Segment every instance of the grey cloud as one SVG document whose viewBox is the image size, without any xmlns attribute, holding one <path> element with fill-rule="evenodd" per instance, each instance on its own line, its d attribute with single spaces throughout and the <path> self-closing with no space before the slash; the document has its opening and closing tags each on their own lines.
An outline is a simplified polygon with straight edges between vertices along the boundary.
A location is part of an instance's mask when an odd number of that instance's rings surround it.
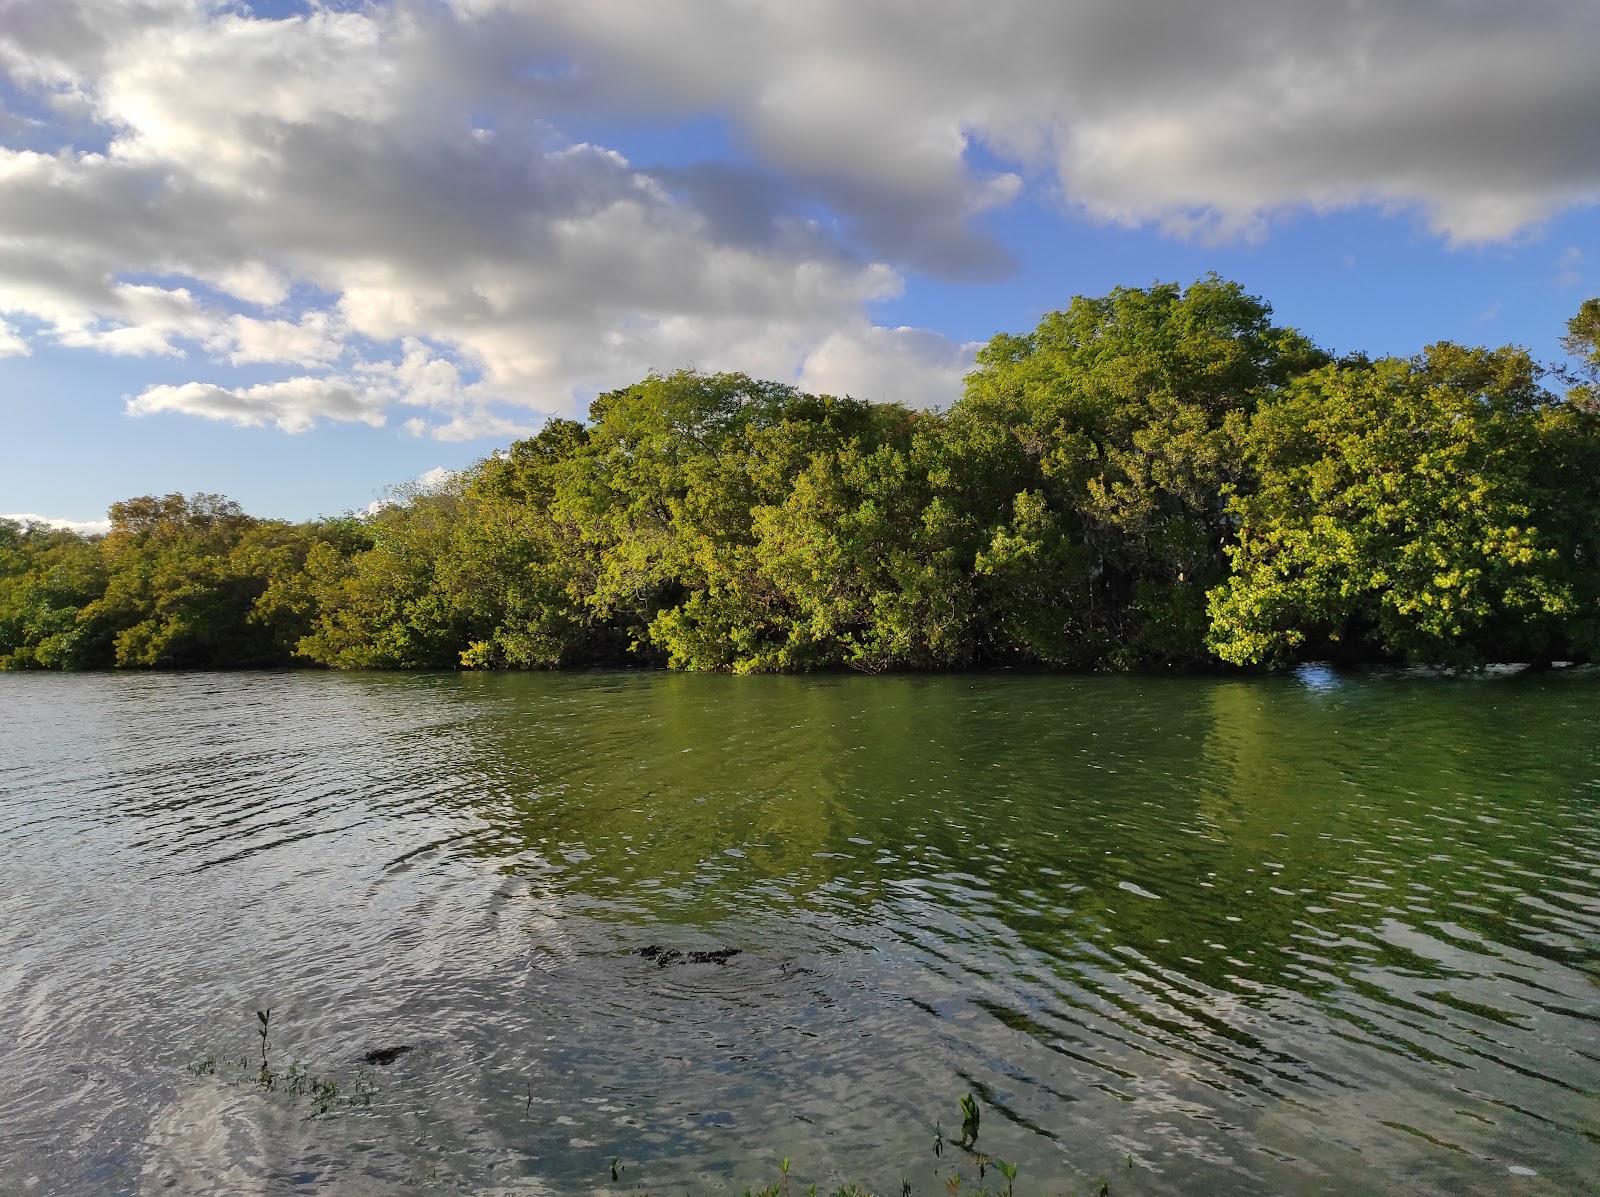
<svg viewBox="0 0 1600 1197">
<path fill-rule="evenodd" d="M 870 4 L 833 0 L 804 5 L 716 0 L 661 0 L 643 11 L 623 0 L 455 0 L 468 19 L 521 24 L 526 36 L 557 46 L 588 69 L 579 77 L 586 95 L 606 88 L 617 105 L 726 112 L 775 167 L 821 188 L 894 258 L 956 273 L 982 261 L 981 245 L 941 262 L 946 237 L 974 208 L 966 151 L 974 139 L 1029 172 L 1054 171 L 1067 201 L 1102 219 L 1220 235 L 1260 231 L 1262 219 L 1282 209 L 1367 203 L 1418 210 L 1445 237 L 1466 242 L 1507 237 L 1565 207 L 1600 200 L 1600 80 L 1592 48 L 1600 42 L 1600 8 L 1587 0 L 1405 0 L 1377 5 L 1356 0 L 1234 0 L 1176 5 L 1166 0 L 1007 0 L 978 5 L 952 0 Z M 893 212 L 944 213 L 896 223 Z"/>
<path fill-rule="evenodd" d="M 441 436 L 493 435 L 516 423 L 493 404 L 550 412 L 651 369 L 692 363 L 819 380 L 862 395 L 899 383 L 880 364 L 898 362 L 913 402 L 936 402 L 955 393 L 966 350 L 930 334 L 873 327 L 869 304 L 896 293 L 905 267 L 957 279 L 993 278 L 1011 267 L 980 219 L 1032 187 L 1099 219 L 1214 237 L 1262 234 L 1279 211 L 1367 204 L 1418 212 L 1446 239 L 1465 242 L 1510 237 L 1565 207 L 1600 200 L 1599 7 L 1584 0 L 1225 1 L 1181 6 L 1154 0 L 822 1 L 800 5 L 769 0 L 396 0 L 395 4 L 315 6 L 301 19 L 265 22 L 222 0 L 0 0 L 0 68 L 33 110 L 70 113 L 42 155 L 0 130 L 0 312 L 28 333 L 120 353 L 186 353 L 341 372 L 294 392 L 164 391 L 143 406 L 302 428 L 319 418 L 368 419 L 386 402 L 426 408 L 403 426 Z M 601 111 L 642 121 L 708 114 L 727 121 L 755 165 L 639 166 L 602 147 L 566 144 L 557 132 L 567 115 Z M 447 351 L 452 367 L 405 383 L 418 336 Z M 207 286 L 227 289 L 241 305 L 215 305 Z"/>
<path fill-rule="evenodd" d="M 856 260 L 807 222 L 774 216 L 772 229 L 756 236 L 737 203 L 682 196 L 604 147 L 560 144 L 530 109 L 492 108 L 489 129 L 472 128 L 479 109 L 464 66 L 479 48 L 475 30 L 441 24 L 439 9 L 404 6 L 267 23 L 197 6 L 153 37 L 130 16 L 119 41 L 68 56 L 71 39 L 52 36 L 34 76 L 85 95 L 112 139 L 108 154 L 0 152 L 0 308 L 42 320 L 60 342 L 122 353 L 173 353 L 184 343 L 235 362 L 331 363 L 361 344 L 424 336 L 452 349 L 467 371 L 450 373 L 450 384 L 350 390 L 348 377 L 405 368 L 381 355 L 350 362 L 347 377 L 231 389 L 203 382 L 151 390 L 129 404 L 131 413 L 170 411 L 300 431 L 320 418 L 367 420 L 384 400 L 432 407 L 444 417 L 405 423 L 446 439 L 501 434 L 524 426 L 490 409 L 495 400 L 547 411 L 570 409 L 577 395 L 688 361 L 791 375 L 811 347 L 899 284 L 887 266 Z M 333 299 L 332 312 L 288 305 L 247 321 L 223 309 L 195 310 L 193 279 L 272 308 L 307 290 Z M 0 31 L 5 63 L 30 63 L 29 30 L 26 20 Z M 130 293 L 128 275 L 168 280 Z M 489 80 L 479 94 L 502 95 L 504 80 Z"/>
</svg>

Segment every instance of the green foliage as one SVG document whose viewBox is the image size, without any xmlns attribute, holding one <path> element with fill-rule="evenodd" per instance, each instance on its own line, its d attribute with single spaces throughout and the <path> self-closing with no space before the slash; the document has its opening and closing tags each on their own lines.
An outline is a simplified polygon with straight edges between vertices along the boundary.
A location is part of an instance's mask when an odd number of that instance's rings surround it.
<svg viewBox="0 0 1600 1197">
<path fill-rule="evenodd" d="M 970 1149 L 975 1145 L 979 1132 L 981 1109 L 974 1095 L 969 1093 L 961 1098 L 960 1107 L 963 1119 L 961 1145 Z"/>
<path fill-rule="evenodd" d="M 77 669 L 101 667 L 111 662 L 110 635 L 92 619 L 81 619 L 81 612 L 102 594 L 106 585 L 106 570 L 98 542 L 69 532 L 0 520 L 0 669 Z"/>
<path fill-rule="evenodd" d="M 1246 444 L 1255 485 L 1234 495 L 1231 508 L 1240 525 L 1231 577 L 1211 595 L 1212 643 L 1221 659 L 1239 664 L 1283 664 L 1308 654 L 1466 665 L 1489 659 L 1539 660 L 1591 655 L 1595 646 L 1596 591 L 1592 491 L 1580 483 L 1582 471 L 1600 462 L 1600 421 L 1541 388 L 1535 363 L 1520 349 L 1476 350 L 1441 343 L 1414 360 L 1327 367 L 1304 376 L 1255 415 Z"/>
<path fill-rule="evenodd" d="M 268 1064 L 268 1039 L 271 1010 L 256 1010 L 256 1033 L 260 1041 L 260 1065 L 256 1065 L 250 1055 L 219 1059 L 214 1052 L 189 1065 L 186 1071 L 195 1078 L 217 1078 L 238 1086 L 254 1086 L 264 1093 L 280 1092 L 294 1098 L 306 1098 L 313 1116 L 324 1116 L 341 1109 L 370 1106 L 377 1087 L 365 1071 L 343 1085 L 335 1077 L 314 1073 L 302 1062 L 292 1062 L 286 1069 L 276 1070 Z"/>
<path fill-rule="evenodd" d="M 981 351 L 965 397 L 950 415 L 950 461 L 941 472 L 988 525 L 975 559 L 994 656 L 1073 667 L 1197 664 L 1206 660 L 1203 592 L 1226 573 L 1227 494 L 1242 482 L 1239 444 L 1252 410 L 1298 374 L 1327 360 L 1304 336 L 1272 325 L 1268 305 L 1214 276 L 1188 287 L 1120 288 L 1103 299 L 1076 298 L 1066 311 L 1048 314 L 1031 335 L 997 337 Z"/>
<path fill-rule="evenodd" d="M 1210 276 L 1186 288 L 1165 284 L 1076 299 L 1025 335 L 999 335 L 980 351 L 963 397 L 945 414 L 815 394 L 737 374 L 664 373 L 596 398 L 586 423 L 559 419 L 428 491 L 400 492 L 368 514 L 300 524 L 254 519 L 218 495 L 143 497 L 113 506 L 111 533 L 99 539 L 0 521 L 0 668 L 158 667 L 529 668 L 632 664 L 747 673 L 845 668 L 870 671 L 1009 665 L 1104 669 L 1286 665 L 1312 657 L 1469 666 L 1488 660 L 1592 660 L 1600 636 L 1600 300 L 1588 300 L 1567 327 L 1563 397 L 1524 351 L 1436 345 L 1414 360 L 1331 359 L 1236 284 Z"/>
<path fill-rule="evenodd" d="M 1600 403 L 1600 298 L 1591 298 L 1584 302 L 1576 315 L 1569 320 L 1563 346 L 1577 361 L 1576 369 L 1561 372 L 1575 386 L 1569 398 L 1572 402 L 1591 408 Z"/>
<path fill-rule="evenodd" d="M 218 495 L 140 497 L 111 506 L 111 531 L 103 537 L 89 538 L 42 528 L 10 525 L 0 539 L 0 668 L 101 668 L 106 667 L 219 668 L 287 665 L 307 609 L 262 599 L 301 570 L 308 552 L 323 536 L 322 525 L 255 520 Z"/>
</svg>

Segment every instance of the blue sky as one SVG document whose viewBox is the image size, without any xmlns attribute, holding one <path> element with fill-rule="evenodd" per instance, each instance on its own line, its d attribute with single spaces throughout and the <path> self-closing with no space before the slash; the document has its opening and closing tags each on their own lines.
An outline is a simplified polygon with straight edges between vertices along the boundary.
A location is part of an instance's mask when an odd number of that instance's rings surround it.
<svg viewBox="0 0 1600 1197">
<path fill-rule="evenodd" d="M 1564 320 L 1600 288 L 1600 78 L 1587 48 L 1600 42 L 1600 18 L 1590 4 L 1365 6 L 1222 3 L 1201 16 L 1152 4 L 765 4 L 429 0 L 369 6 L 150 0 L 0 0 L 0 437 L 11 452 L 0 478 L 0 512 L 92 521 L 115 499 L 148 492 L 218 490 L 260 514 L 296 518 L 363 507 L 389 484 L 469 462 L 554 414 L 579 414 L 595 390 L 682 365 L 745 370 L 811 387 L 933 405 L 953 400 L 974 341 L 1027 328 L 1073 295 L 1219 272 L 1269 299 L 1280 317 L 1332 349 L 1407 354 L 1436 339 L 1521 344 L 1554 361 Z"/>
</svg>

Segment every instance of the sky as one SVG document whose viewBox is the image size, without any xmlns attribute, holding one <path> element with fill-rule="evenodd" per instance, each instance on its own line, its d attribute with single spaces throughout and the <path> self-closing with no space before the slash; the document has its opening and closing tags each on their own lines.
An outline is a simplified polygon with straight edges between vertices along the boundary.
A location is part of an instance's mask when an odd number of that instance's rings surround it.
<svg viewBox="0 0 1600 1197">
<path fill-rule="evenodd" d="M 936 407 L 955 400 L 976 346 L 999 331 L 1023 332 L 1076 295 L 1220 273 L 1270 301 L 1278 317 L 1334 351 L 1409 354 L 1436 340 L 1521 344 L 1555 362 L 1565 321 L 1600 285 L 1600 3 L 1575 0 L 766 0 L 0 0 L 0 512 L 95 526 L 111 502 L 142 493 L 222 492 L 257 514 L 297 519 L 363 508 L 396 482 L 437 477 L 657 369 L 740 370 L 815 390 Z"/>
</svg>

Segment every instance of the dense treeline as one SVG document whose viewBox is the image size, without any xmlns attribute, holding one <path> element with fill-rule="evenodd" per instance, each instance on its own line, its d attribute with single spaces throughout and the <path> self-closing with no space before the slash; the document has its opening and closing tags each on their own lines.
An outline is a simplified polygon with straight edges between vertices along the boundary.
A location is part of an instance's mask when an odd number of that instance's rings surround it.
<svg viewBox="0 0 1600 1197">
<path fill-rule="evenodd" d="M 1549 373 L 1519 349 L 1434 345 L 1413 359 L 1332 358 L 1234 284 L 1216 279 L 1077 299 L 1026 336 L 999 335 L 981 351 L 963 398 L 944 414 L 812 394 L 739 375 L 678 372 L 599 396 L 584 423 L 559 419 L 431 491 L 416 491 L 367 515 L 297 524 L 252 518 L 216 495 L 144 497 L 113 506 L 110 533 L 98 538 L 0 521 L 0 668 L 277 666 L 526 668 L 626 662 L 696 670 L 921 669 L 1010 664 L 1082 669 L 1288 664 L 1304 658 L 1470 665 L 1488 660 L 1594 660 L 1600 633 L 1600 301 L 1587 301 L 1567 330 L 1577 366 Z"/>
</svg>

